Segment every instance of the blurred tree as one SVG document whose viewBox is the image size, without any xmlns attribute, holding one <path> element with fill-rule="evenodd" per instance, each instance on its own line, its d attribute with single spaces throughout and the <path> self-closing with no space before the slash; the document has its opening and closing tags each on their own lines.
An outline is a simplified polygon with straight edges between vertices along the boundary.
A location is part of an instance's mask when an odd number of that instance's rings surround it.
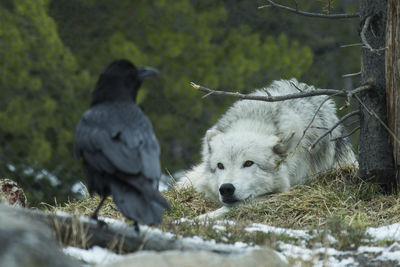
<svg viewBox="0 0 400 267">
<path fill-rule="evenodd" d="M 0 166 L 1 174 L 17 180 L 26 192 L 29 200 L 35 204 L 43 200 L 49 201 L 58 194 L 61 201 L 66 199 L 67 194 L 60 194 L 60 189 L 63 193 L 69 191 L 77 173 L 77 169 L 73 163 L 71 148 L 73 141 L 72 131 L 80 113 L 83 99 L 81 91 L 89 90 L 89 72 L 80 70 L 75 58 L 67 47 L 63 44 L 58 35 L 56 25 L 47 12 L 48 1 L 42 0 L 34 1 L 24 0 L 0 1 L 0 86 L 1 90 L 0 105 Z M 63 178 L 62 185 L 55 177 Z"/>
<path fill-rule="evenodd" d="M 76 55 L 82 67 L 90 69 L 92 73 L 98 73 L 114 58 L 127 58 L 139 65 L 149 65 L 157 67 L 162 73 L 159 79 L 145 84 L 141 104 L 151 118 L 162 147 L 162 158 L 163 166 L 171 171 L 188 167 L 193 163 L 194 155 L 198 156 L 200 140 L 205 131 L 216 119 L 231 101 L 227 99 L 208 99 L 204 102 L 199 94 L 189 86 L 189 81 L 199 81 L 215 88 L 240 90 L 263 86 L 274 77 L 288 78 L 299 77 L 308 69 L 312 62 L 312 54 L 309 48 L 302 46 L 297 41 L 290 41 L 284 33 L 277 36 L 262 36 L 245 23 L 240 23 L 232 27 L 227 24 L 229 16 L 223 3 L 212 1 L 198 2 L 186 0 L 166 1 L 162 0 L 144 1 L 119 1 L 117 6 L 114 2 L 102 0 L 83 1 L 71 0 L 58 0 L 52 2 L 51 13 L 59 24 L 61 37 Z"/>
<path fill-rule="evenodd" d="M 300 40 L 301 44 L 310 47 L 314 56 L 313 64 L 303 73 L 302 78 L 304 81 L 319 87 L 326 88 L 353 88 L 353 83 L 358 84 L 359 77 L 342 79 L 341 74 L 360 72 L 360 47 L 339 48 L 343 45 L 359 43 L 358 29 L 360 23 L 356 20 L 330 20 L 293 15 L 286 12 L 277 12 L 277 10 L 272 8 L 267 8 L 257 9 L 269 3 L 265 0 L 249 1 L 224 0 L 225 5 L 229 15 L 227 23 L 230 27 L 236 27 L 240 24 L 245 23 L 251 26 L 252 30 L 263 36 L 272 36 L 276 37 L 283 33 L 291 40 Z M 317 13 L 353 13 L 358 11 L 358 0 L 342 0 L 338 1 L 322 0 L 317 1 L 297 1 L 299 9 Z M 281 0 L 275 2 L 285 5 L 295 7 L 293 0 Z M 202 0 L 198 2 L 211 1 L 213 0 Z M 273 79 L 278 79 L 281 77 L 273 77 Z"/>
<path fill-rule="evenodd" d="M 126 58 L 138 65 L 148 65 L 156 67 L 163 73 L 159 78 L 145 83 L 145 88 L 140 96 L 141 104 L 151 118 L 162 148 L 162 162 L 164 167 L 172 171 L 189 167 L 199 153 L 200 138 L 208 127 L 220 116 L 231 100 L 210 98 L 203 102 L 201 95 L 189 86 L 189 81 L 199 81 L 215 88 L 240 90 L 263 86 L 274 78 L 301 77 L 311 66 L 313 58 L 312 52 L 308 47 L 288 38 L 286 34 L 259 34 L 252 25 L 242 22 L 232 25 L 228 23 L 230 15 L 223 2 L 179 0 L 174 1 L 156 0 L 148 1 L 66 0 L 1 0 L 0 5 L 0 134 L 1 174 L 17 180 L 27 193 L 28 201 L 35 205 L 41 201 L 52 202 L 55 195 L 60 202 L 72 195 L 71 186 L 76 180 L 84 178 L 79 166 L 72 158 L 73 132 L 77 121 L 90 102 L 90 95 L 98 76 L 111 61 L 118 58 Z"/>
</svg>

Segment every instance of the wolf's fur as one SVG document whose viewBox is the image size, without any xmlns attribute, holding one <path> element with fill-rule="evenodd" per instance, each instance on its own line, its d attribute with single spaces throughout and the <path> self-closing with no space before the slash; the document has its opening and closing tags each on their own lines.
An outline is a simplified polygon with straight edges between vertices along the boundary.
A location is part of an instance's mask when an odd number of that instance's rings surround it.
<svg viewBox="0 0 400 267">
<path fill-rule="evenodd" d="M 302 139 L 303 133 L 326 96 L 316 96 L 277 102 L 269 102 L 249 100 L 241 100 L 236 102 L 219 120 L 212 128 L 207 131 L 202 144 L 202 162 L 184 174 L 177 186 L 193 185 L 197 191 L 204 192 L 205 196 L 228 206 L 247 199 L 261 197 L 271 193 L 288 191 L 290 187 L 307 182 L 313 174 L 346 165 L 357 164 L 351 145 L 346 138 L 333 141 L 331 139 L 345 135 L 344 127 L 339 126 L 323 139 L 309 152 L 309 147 L 317 138 L 338 121 L 334 100 L 327 100 L 317 114 L 311 126 L 306 132 Z M 273 96 L 290 94 L 315 89 L 312 87 L 293 79 L 276 81 L 268 87 L 261 90 L 256 90 L 252 95 L 267 95 L 266 91 Z M 220 190 L 222 184 L 231 184 L 234 188 L 234 194 L 221 196 Z M 224 208 L 209 215 L 216 217 L 221 215 L 228 209 Z M 250 167 L 243 166 L 246 161 L 255 162 Z M 223 169 L 218 168 L 218 163 L 223 163 Z"/>
</svg>

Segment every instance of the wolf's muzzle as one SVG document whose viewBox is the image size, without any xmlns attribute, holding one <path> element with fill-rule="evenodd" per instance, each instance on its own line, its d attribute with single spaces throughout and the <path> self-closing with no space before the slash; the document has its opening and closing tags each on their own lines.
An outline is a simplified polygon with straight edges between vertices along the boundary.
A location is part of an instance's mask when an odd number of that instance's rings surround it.
<svg viewBox="0 0 400 267">
<path fill-rule="evenodd" d="M 219 191 L 222 198 L 222 202 L 223 202 L 227 204 L 233 204 L 237 202 L 238 200 L 234 195 L 235 191 L 235 187 L 230 183 L 225 183 L 220 186 Z"/>
</svg>

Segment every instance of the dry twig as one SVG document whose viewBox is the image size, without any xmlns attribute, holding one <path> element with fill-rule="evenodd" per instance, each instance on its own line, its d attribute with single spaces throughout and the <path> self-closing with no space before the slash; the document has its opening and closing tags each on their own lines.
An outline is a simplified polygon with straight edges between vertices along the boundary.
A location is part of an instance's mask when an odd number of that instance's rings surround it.
<svg viewBox="0 0 400 267">
<path fill-rule="evenodd" d="M 364 46 L 364 44 L 362 43 L 357 43 L 353 44 L 341 45 L 340 48 L 354 47 L 357 46 Z"/>
<path fill-rule="evenodd" d="M 356 132 L 356 131 L 360 129 L 360 126 L 355 127 L 352 131 L 351 130 L 348 134 L 340 136 L 330 140 L 331 141 L 336 141 L 340 139 L 346 138 L 350 136 Z"/>
<path fill-rule="evenodd" d="M 369 49 L 372 53 L 380 54 L 380 51 L 382 51 L 386 49 L 386 47 L 376 49 L 371 46 L 368 42 L 365 36 L 365 34 L 370 24 L 372 17 L 373 16 L 369 16 L 365 19 L 364 24 L 360 33 L 360 35 L 362 42 L 363 43 L 365 48 Z"/>
<path fill-rule="evenodd" d="M 347 78 L 356 76 L 361 75 L 361 70 L 360 72 L 347 74 L 342 75 L 342 78 Z"/>
<path fill-rule="evenodd" d="M 360 17 L 359 13 L 349 14 L 332 14 L 312 13 L 299 10 L 298 10 L 297 5 L 296 3 L 296 8 L 291 8 L 287 6 L 281 5 L 276 3 L 271 0 L 267 0 L 269 3 L 269 5 L 260 6 L 259 9 L 269 7 L 274 7 L 278 8 L 297 14 L 310 17 L 324 18 L 327 19 L 341 19 L 358 18 Z"/>
<path fill-rule="evenodd" d="M 350 98 L 354 95 L 364 90 L 370 89 L 370 85 L 366 85 L 350 90 L 324 89 L 317 89 L 313 90 L 279 96 L 274 96 L 270 95 L 264 96 L 260 96 L 244 94 L 237 92 L 233 92 L 221 91 L 210 89 L 192 82 L 191 81 L 191 86 L 198 90 L 206 93 L 206 96 L 213 95 L 234 97 L 236 98 L 250 100 L 254 100 L 270 102 L 275 102 L 308 97 L 324 95 L 333 96 L 338 96 Z"/>
<path fill-rule="evenodd" d="M 359 110 L 348 113 L 344 116 L 336 123 L 323 134 L 317 139 L 312 143 L 308 149 L 309 149 L 309 151 L 313 149 L 323 138 L 329 134 L 336 128 L 341 124 L 347 119 L 353 116 L 361 114 Z"/>
<path fill-rule="evenodd" d="M 319 106 L 316 111 L 313 117 L 307 126 L 304 130 L 302 136 L 299 140 L 297 146 L 296 144 L 296 149 L 299 146 L 304 137 L 305 137 L 306 133 L 311 126 L 317 115 L 319 111 L 322 107 L 331 97 L 329 96 L 325 99 L 324 99 Z"/>
<path fill-rule="evenodd" d="M 378 116 L 374 110 L 368 108 L 362 100 L 356 95 L 354 96 L 361 105 L 368 113 L 371 116 L 375 117 L 388 132 L 399 145 L 400 143 L 400 141 L 395 134 L 383 120 Z"/>
</svg>

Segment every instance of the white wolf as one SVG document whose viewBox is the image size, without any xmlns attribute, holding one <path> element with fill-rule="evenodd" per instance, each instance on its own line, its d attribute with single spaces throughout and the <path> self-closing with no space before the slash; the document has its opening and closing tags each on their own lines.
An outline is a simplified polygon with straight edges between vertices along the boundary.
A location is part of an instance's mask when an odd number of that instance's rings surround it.
<svg viewBox="0 0 400 267">
<path fill-rule="evenodd" d="M 224 206 L 218 210 L 201 217 L 217 218 L 224 214 L 232 205 L 251 198 L 258 198 L 272 193 L 288 191 L 290 187 L 307 182 L 313 174 L 347 165 L 357 165 L 357 161 L 347 137 L 333 140 L 346 134 L 343 127 L 339 126 L 317 144 L 314 149 L 309 150 L 310 145 L 328 129 L 338 122 L 335 103 L 330 99 L 324 103 L 317 113 L 318 108 L 327 96 L 315 96 L 277 102 L 269 102 L 250 100 L 239 100 L 225 113 L 213 127 L 206 132 L 202 145 L 202 158 L 201 163 L 185 173 L 178 183 L 179 187 L 193 185 L 196 191 L 203 192 L 207 198 L 221 202 Z M 315 89 L 315 88 L 293 79 L 276 81 L 266 88 L 254 91 L 251 95 L 285 95 Z M 307 129 L 303 137 L 303 133 L 313 119 L 312 126 Z"/>
</svg>

